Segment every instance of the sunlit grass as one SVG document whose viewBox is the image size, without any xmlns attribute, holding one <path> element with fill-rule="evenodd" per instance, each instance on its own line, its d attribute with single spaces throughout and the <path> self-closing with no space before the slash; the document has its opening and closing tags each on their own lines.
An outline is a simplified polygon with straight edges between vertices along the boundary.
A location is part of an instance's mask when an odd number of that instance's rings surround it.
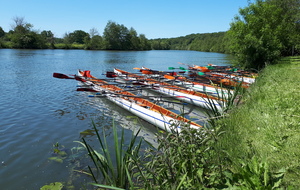
<svg viewBox="0 0 300 190">
<path fill-rule="evenodd" d="M 300 164 L 300 148 L 299 150 L 300 139 L 300 79 L 299 75 L 300 71 L 300 59 L 290 58 L 282 60 L 281 64 L 269 66 L 261 73 L 257 81 L 248 91 L 243 98 L 243 105 L 231 113 L 229 117 L 223 120 L 222 125 L 222 129 L 227 132 L 220 141 L 222 145 L 236 161 L 241 158 L 251 158 L 250 154 L 258 157 L 266 159 L 271 169 L 276 170 L 283 168 L 288 168 L 284 181 L 286 184 L 299 185 L 300 172 L 298 168 Z"/>
</svg>

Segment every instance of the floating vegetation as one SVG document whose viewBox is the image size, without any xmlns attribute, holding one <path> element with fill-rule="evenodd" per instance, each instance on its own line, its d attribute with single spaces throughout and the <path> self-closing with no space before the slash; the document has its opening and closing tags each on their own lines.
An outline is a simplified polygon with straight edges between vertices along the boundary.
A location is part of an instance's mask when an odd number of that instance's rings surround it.
<svg viewBox="0 0 300 190">
<path fill-rule="evenodd" d="M 80 135 L 83 139 L 84 138 L 88 136 L 92 136 L 96 135 L 95 132 L 95 130 L 90 129 L 86 129 L 88 130 L 85 130 L 81 132 L 80 131 Z"/>
<path fill-rule="evenodd" d="M 42 190 L 60 190 L 65 186 L 60 182 L 56 182 L 52 183 L 48 185 L 45 185 L 39 189 Z"/>
<path fill-rule="evenodd" d="M 51 155 L 52 156 L 47 159 L 60 163 L 63 163 L 63 160 L 68 157 L 66 156 L 68 155 L 64 146 L 59 144 L 58 142 L 54 144 L 53 145 L 53 150 Z"/>
<path fill-rule="evenodd" d="M 63 163 L 63 159 L 58 157 L 50 157 L 47 159 L 55 161 L 59 163 Z"/>
</svg>

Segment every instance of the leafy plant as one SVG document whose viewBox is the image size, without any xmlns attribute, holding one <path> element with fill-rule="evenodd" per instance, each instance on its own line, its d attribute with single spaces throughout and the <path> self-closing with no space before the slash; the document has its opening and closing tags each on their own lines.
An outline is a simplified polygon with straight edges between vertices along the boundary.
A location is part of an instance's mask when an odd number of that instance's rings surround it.
<svg viewBox="0 0 300 190">
<path fill-rule="evenodd" d="M 42 190 L 60 190 L 65 186 L 60 182 L 56 182 L 52 183 L 48 185 L 45 185 L 39 189 Z"/>
<path fill-rule="evenodd" d="M 237 186 L 242 186 L 247 188 L 248 189 L 277 189 L 282 185 L 282 181 L 284 176 L 286 172 L 284 168 L 272 173 L 269 167 L 268 161 L 259 159 L 256 155 L 249 160 L 249 161 L 245 162 L 245 160 L 240 160 L 241 167 L 240 167 L 238 172 L 234 175 L 237 179 L 236 187 Z"/>
<path fill-rule="evenodd" d="M 223 88 L 222 84 L 221 86 L 221 90 L 216 88 L 217 93 L 217 97 L 223 101 L 219 101 L 219 103 L 222 107 L 222 110 L 219 110 L 216 105 L 211 98 L 208 98 L 208 106 L 210 109 L 205 111 L 209 118 L 209 122 L 211 126 L 211 127 L 215 128 L 217 124 L 216 125 L 216 121 L 226 116 L 234 107 L 238 106 L 241 101 L 242 94 L 245 93 L 245 89 L 243 88 L 242 87 L 242 83 L 240 83 L 240 84 L 233 88 L 234 89 L 227 88 Z"/>
<path fill-rule="evenodd" d="M 52 156 L 47 159 L 52 160 L 57 162 L 62 163 L 63 163 L 63 160 L 66 159 L 67 155 L 67 153 L 64 148 L 65 148 L 65 147 L 57 142 L 54 144 L 53 145 L 53 151 L 51 155 Z"/>
<path fill-rule="evenodd" d="M 93 126 L 97 135 L 101 151 L 101 152 L 96 151 L 89 145 L 87 143 L 83 137 L 83 144 L 86 148 L 94 164 L 96 171 L 89 167 L 90 172 L 93 178 L 96 183 L 94 185 L 99 187 L 113 189 L 118 189 L 122 188 L 126 189 L 133 186 L 132 178 L 133 178 L 131 171 L 132 170 L 131 159 L 133 157 L 137 157 L 139 153 L 142 141 L 142 140 L 137 141 L 137 138 L 139 131 L 134 135 L 133 134 L 130 142 L 127 147 L 124 144 L 124 128 L 119 138 L 116 127 L 113 123 L 113 133 L 114 147 L 110 148 L 107 143 L 107 137 L 104 129 L 102 138 L 98 131 L 94 122 L 93 121 Z M 114 149 L 114 154 L 109 150 Z M 113 159 L 115 162 L 114 164 Z"/>
<path fill-rule="evenodd" d="M 222 165 L 219 161 L 218 157 L 222 155 L 218 153 L 218 151 L 211 146 L 213 143 L 214 139 L 210 137 L 210 130 L 204 128 L 199 130 L 187 128 L 182 129 L 181 133 L 170 133 L 165 136 L 161 135 L 158 135 L 158 139 L 159 145 L 157 149 L 149 148 L 143 157 L 133 158 L 136 169 L 139 173 L 138 184 L 142 184 L 143 189 L 200 189 L 210 187 L 221 187 L 225 184 L 225 180 L 223 180 L 224 173 Z"/>
</svg>

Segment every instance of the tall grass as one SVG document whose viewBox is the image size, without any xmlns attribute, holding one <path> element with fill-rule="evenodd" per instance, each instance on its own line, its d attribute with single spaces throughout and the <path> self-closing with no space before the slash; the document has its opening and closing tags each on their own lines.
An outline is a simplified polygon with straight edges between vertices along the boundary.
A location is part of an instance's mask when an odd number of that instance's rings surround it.
<svg viewBox="0 0 300 190">
<path fill-rule="evenodd" d="M 286 187 L 290 185 L 300 189 L 299 181 L 300 177 L 299 167 L 300 163 L 300 151 L 299 147 L 300 141 L 300 85 L 299 80 L 300 62 L 299 58 L 285 58 L 280 64 L 266 67 L 260 75 L 257 81 L 247 92 L 243 97 L 243 105 L 237 109 L 233 110 L 228 117 L 221 121 L 220 125 L 221 129 L 226 132 L 219 140 L 219 146 L 226 150 L 235 163 L 240 163 L 240 160 L 251 162 L 254 156 L 268 163 L 270 172 L 276 172 L 283 168 L 288 169 L 283 181 Z M 236 170 L 240 170 L 241 164 L 236 164 L 237 167 Z"/>
<path fill-rule="evenodd" d="M 95 172 L 90 166 L 89 169 L 91 174 L 96 184 L 93 185 L 100 187 L 111 189 L 126 189 L 133 186 L 132 181 L 133 176 L 131 172 L 129 172 L 132 168 L 130 160 L 131 160 L 131 157 L 138 157 L 142 141 L 137 142 L 137 138 L 139 131 L 134 135 L 132 137 L 129 144 L 125 147 L 124 140 L 124 129 L 119 137 L 116 126 L 113 124 L 113 135 L 114 147 L 109 147 L 107 143 L 107 137 L 103 129 L 103 136 L 100 136 L 98 131 L 94 122 L 93 121 L 93 126 L 96 132 L 101 153 L 95 150 L 83 139 L 83 144 L 86 148 L 90 157 L 94 164 Z M 112 148 L 114 151 L 110 152 Z"/>
</svg>

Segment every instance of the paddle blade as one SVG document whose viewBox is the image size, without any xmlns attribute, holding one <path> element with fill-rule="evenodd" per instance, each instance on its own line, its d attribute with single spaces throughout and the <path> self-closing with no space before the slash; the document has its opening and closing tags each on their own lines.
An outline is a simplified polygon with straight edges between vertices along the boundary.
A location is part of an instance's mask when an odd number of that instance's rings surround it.
<svg viewBox="0 0 300 190">
<path fill-rule="evenodd" d="M 168 67 L 169 70 L 173 70 L 177 68 L 172 67 Z"/>
<path fill-rule="evenodd" d="M 215 67 L 208 65 L 207 68 L 211 70 L 215 69 Z"/>
<path fill-rule="evenodd" d="M 175 77 L 168 75 L 164 75 L 164 78 L 172 80 L 176 79 L 175 78 Z"/>
<path fill-rule="evenodd" d="M 113 72 L 107 72 L 106 75 L 106 77 L 110 78 L 114 78 L 118 76 Z"/>
<path fill-rule="evenodd" d="M 53 73 L 53 77 L 63 79 L 75 79 L 73 78 L 72 78 L 64 74 L 58 73 Z"/>
<path fill-rule="evenodd" d="M 142 70 L 140 71 L 144 74 L 153 74 L 155 73 L 149 70 Z"/>
<path fill-rule="evenodd" d="M 205 75 L 206 74 L 202 72 L 198 72 L 198 75 L 203 76 L 201 75 Z"/>
<path fill-rule="evenodd" d="M 77 88 L 77 91 L 84 91 L 93 92 L 97 92 L 99 91 L 89 88 Z"/>
<path fill-rule="evenodd" d="M 87 81 L 82 78 L 77 76 L 76 77 L 75 75 L 75 80 L 82 82 L 86 82 Z"/>
<path fill-rule="evenodd" d="M 187 70 L 185 68 L 181 67 L 178 68 L 181 70 Z"/>
<path fill-rule="evenodd" d="M 141 68 L 135 68 L 137 67 L 133 68 L 133 69 L 137 70 L 141 70 Z"/>
</svg>

